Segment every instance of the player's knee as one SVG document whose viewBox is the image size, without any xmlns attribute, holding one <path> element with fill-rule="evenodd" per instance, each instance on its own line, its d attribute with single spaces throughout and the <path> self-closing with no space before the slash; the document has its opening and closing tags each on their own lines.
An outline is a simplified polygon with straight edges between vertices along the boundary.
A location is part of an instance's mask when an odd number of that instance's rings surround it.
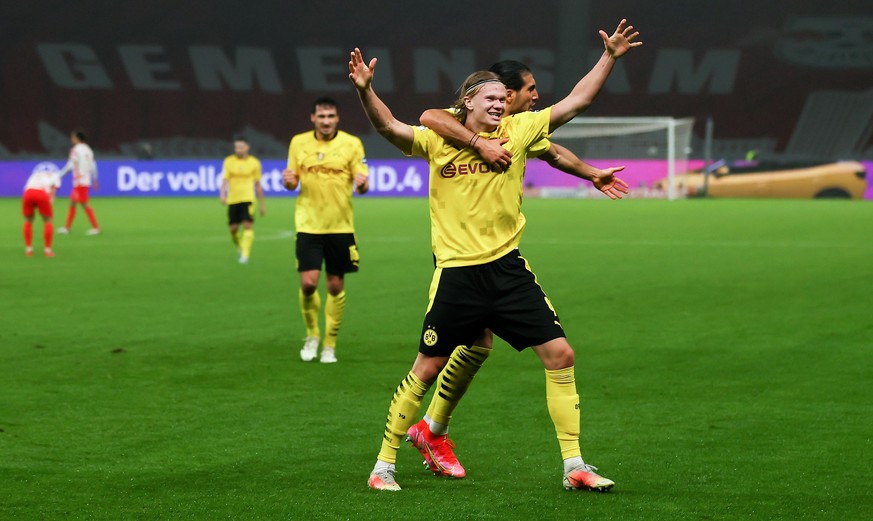
<svg viewBox="0 0 873 521">
<path fill-rule="evenodd" d="M 574 366 L 575 364 L 575 354 L 573 350 L 568 344 L 564 344 L 558 353 L 555 361 L 558 369 L 562 369 Z"/>
<path fill-rule="evenodd" d="M 328 280 L 327 290 L 331 295 L 336 296 L 340 294 L 344 289 L 344 283 L 342 279 L 337 280 Z"/>
<path fill-rule="evenodd" d="M 432 384 L 437 378 L 439 374 L 445 365 L 447 358 L 437 357 L 423 357 L 420 355 L 413 367 L 412 372 L 420 379 L 427 384 Z"/>
<path fill-rule="evenodd" d="M 553 370 L 564 369 L 575 365 L 575 354 L 571 346 L 565 341 L 553 341 L 537 348 L 537 353 L 540 357 L 546 369 Z"/>
<path fill-rule="evenodd" d="M 313 282 L 312 283 L 306 282 L 301 283 L 301 289 L 304 295 L 309 296 L 315 293 L 317 289 L 317 285 Z"/>
</svg>

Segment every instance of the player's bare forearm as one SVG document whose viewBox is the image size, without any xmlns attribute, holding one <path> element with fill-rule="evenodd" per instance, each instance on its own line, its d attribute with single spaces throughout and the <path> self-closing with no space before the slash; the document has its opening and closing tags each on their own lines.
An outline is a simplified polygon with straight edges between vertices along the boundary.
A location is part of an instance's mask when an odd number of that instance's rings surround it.
<svg viewBox="0 0 873 521">
<path fill-rule="evenodd" d="M 604 52 L 600 59 L 591 71 L 579 81 L 569 95 L 554 105 L 552 109 L 550 121 L 550 132 L 566 123 L 587 109 L 594 100 L 614 67 L 616 59 Z"/>
<path fill-rule="evenodd" d="M 447 111 L 438 109 L 428 109 L 420 116 L 420 123 L 429 128 L 459 148 L 470 147 L 488 164 L 503 171 L 511 165 L 512 153 L 501 146 L 507 140 L 491 140 L 484 138 L 476 138 L 476 133 L 466 127 Z"/>
<path fill-rule="evenodd" d="M 364 90 L 358 90 L 358 94 L 368 118 L 376 131 L 403 152 L 407 154 L 411 153 L 414 136 L 412 127 L 397 120 L 390 111 L 373 90 L 371 86 Z"/>
<path fill-rule="evenodd" d="M 452 143 L 459 148 L 468 147 L 470 142 L 476 134 L 458 121 L 458 119 L 448 112 L 440 109 L 428 109 L 420 116 L 420 123 L 424 126 L 428 127 L 446 140 Z"/>
<path fill-rule="evenodd" d="M 549 150 L 538 157 L 547 162 L 550 166 L 575 177 L 589 181 L 599 190 L 612 199 L 620 199 L 629 192 L 627 183 L 613 174 L 617 172 L 624 170 L 624 166 L 599 169 L 585 162 L 565 147 L 552 143 Z"/>
<path fill-rule="evenodd" d="M 568 96 L 557 103 L 552 108 L 550 122 L 550 132 L 569 121 L 588 108 L 598 95 L 613 69 L 616 61 L 631 49 L 639 46 L 643 43 L 632 41 L 640 34 L 630 25 L 626 25 L 626 20 L 622 19 L 615 32 L 610 36 L 600 29 L 599 33 L 604 43 L 604 52 L 596 64 L 576 85 Z"/>
<path fill-rule="evenodd" d="M 407 154 L 411 153 L 414 136 L 414 132 L 410 126 L 402 123 L 395 118 L 388 107 L 376 94 L 372 87 L 372 82 L 377 61 L 376 57 L 366 63 L 359 48 L 355 48 L 350 54 L 349 67 L 349 78 L 356 88 L 366 115 L 377 132 L 402 151 Z"/>
<path fill-rule="evenodd" d="M 265 216 L 265 198 L 263 188 L 260 182 L 256 182 L 256 191 L 259 204 L 259 211 L 261 216 Z"/>
<path fill-rule="evenodd" d="M 228 184 L 228 180 L 224 179 L 221 184 L 219 198 L 221 203 L 224 204 L 226 203 L 226 199 Z"/>
<path fill-rule="evenodd" d="M 584 162 L 568 149 L 555 143 L 551 143 L 549 150 L 538 157 L 545 161 L 554 168 L 575 177 L 590 181 L 596 178 L 600 171 L 596 168 Z"/>
</svg>

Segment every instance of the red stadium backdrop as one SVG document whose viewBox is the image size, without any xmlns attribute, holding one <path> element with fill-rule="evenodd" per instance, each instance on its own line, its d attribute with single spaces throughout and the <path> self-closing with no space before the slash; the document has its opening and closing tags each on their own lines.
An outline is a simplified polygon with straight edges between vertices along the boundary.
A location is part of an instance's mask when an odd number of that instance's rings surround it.
<svg viewBox="0 0 873 521">
<path fill-rule="evenodd" d="M 753 148 L 768 152 L 820 155 L 827 158 L 871 155 L 870 111 L 873 106 L 873 13 L 869 0 L 797 0 L 788 7 L 782 2 L 621 1 L 543 0 L 536 2 L 340 2 L 250 2 L 153 0 L 149 2 L 18 2 L 4 4 L 0 28 L 0 158 L 65 154 L 67 131 L 79 125 L 89 130 L 101 155 L 136 156 L 147 142 L 158 157 L 211 156 L 229 152 L 228 137 L 245 131 L 261 156 L 282 157 L 290 135 L 307 128 L 310 103 L 324 93 L 340 101 L 343 129 L 364 135 L 371 157 L 397 154 L 373 137 L 346 76 L 348 51 L 355 46 L 380 59 L 377 88 L 399 118 L 414 123 L 423 108 L 445 106 L 465 74 L 504 58 L 515 58 L 533 65 L 544 106 L 557 100 L 602 52 L 597 29 L 611 31 L 624 15 L 641 30 L 645 45 L 623 60 L 589 114 L 600 116 L 668 116 L 697 118 L 696 134 L 701 134 L 705 117 L 715 120 L 717 154 L 728 156 Z"/>
</svg>

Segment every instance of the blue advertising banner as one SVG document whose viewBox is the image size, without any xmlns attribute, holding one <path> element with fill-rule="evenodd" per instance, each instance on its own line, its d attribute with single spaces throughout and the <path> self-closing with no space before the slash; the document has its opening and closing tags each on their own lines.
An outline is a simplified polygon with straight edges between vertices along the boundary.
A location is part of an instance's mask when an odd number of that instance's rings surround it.
<svg viewBox="0 0 873 521">
<path fill-rule="evenodd" d="M 102 160 L 98 162 L 99 176 L 99 190 L 95 193 L 100 196 L 140 197 L 145 196 L 217 196 L 221 185 L 222 160 L 133 161 L 115 160 Z M 423 197 L 427 195 L 428 173 L 426 161 L 417 159 L 371 160 L 368 165 L 370 176 L 370 191 L 368 196 Z M 39 161 L 0 162 L 0 197 L 19 197 L 28 178 L 34 170 L 50 170 L 59 171 L 63 163 Z M 284 160 L 263 160 L 262 165 L 262 186 L 266 195 L 281 196 L 295 196 L 298 191 L 290 192 L 283 187 L 282 172 L 285 167 Z M 62 196 L 69 194 L 72 182 L 69 173 L 64 178 L 58 194 Z"/>
</svg>

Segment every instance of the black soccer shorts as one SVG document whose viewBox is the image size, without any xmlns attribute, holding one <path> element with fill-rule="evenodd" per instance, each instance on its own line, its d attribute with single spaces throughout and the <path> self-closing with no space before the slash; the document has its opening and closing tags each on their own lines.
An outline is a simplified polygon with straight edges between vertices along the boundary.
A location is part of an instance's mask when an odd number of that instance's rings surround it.
<svg viewBox="0 0 873 521">
<path fill-rule="evenodd" d="M 253 209 L 253 202 L 241 202 L 241 203 L 228 204 L 228 225 L 238 224 L 245 222 L 254 222 Z"/>
<path fill-rule="evenodd" d="M 297 271 L 321 270 L 323 262 L 327 274 L 339 275 L 359 271 L 359 256 L 354 233 L 314 234 L 298 232 L 296 242 Z"/>
<path fill-rule="evenodd" d="M 428 356 L 449 356 L 458 345 L 471 346 L 485 328 L 489 328 L 498 336 L 520 351 L 528 347 L 540 345 L 565 335 L 556 312 L 524 259 L 517 249 L 496 260 L 482 265 L 435 269 L 430 291 L 431 299 L 423 323 L 419 351 Z"/>
</svg>

